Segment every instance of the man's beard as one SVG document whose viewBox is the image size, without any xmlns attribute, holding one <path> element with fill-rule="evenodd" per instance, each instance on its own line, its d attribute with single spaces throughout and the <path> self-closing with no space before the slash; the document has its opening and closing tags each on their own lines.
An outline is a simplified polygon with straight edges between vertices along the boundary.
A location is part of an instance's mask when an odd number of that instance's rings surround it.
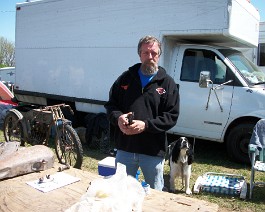
<svg viewBox="0 0 265 212">
<path fill-rule="evenodd" d="M 158 71 L 158 67 L 157 64 L 152 61 L 147 61 L 143 63 L 142 62 L 141 69 L 142 73 L 147 76 L 151 76 L 152 75 L 156 72 Z"/>
</svg>

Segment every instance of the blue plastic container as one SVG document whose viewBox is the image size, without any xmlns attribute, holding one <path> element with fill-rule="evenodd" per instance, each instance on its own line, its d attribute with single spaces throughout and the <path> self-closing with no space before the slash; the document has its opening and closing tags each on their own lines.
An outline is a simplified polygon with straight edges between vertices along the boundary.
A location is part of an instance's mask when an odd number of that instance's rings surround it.
<svg viewBox="0 0 265 212">
<path fill-rule="evenodd" d="M 107 157 L 102 160 L 98 162 L 98 171 L 99 175 L 103 176 L 107 176 L 114 175 L 116 172 L 115 161 L 115 157 Z"/>
</svg>

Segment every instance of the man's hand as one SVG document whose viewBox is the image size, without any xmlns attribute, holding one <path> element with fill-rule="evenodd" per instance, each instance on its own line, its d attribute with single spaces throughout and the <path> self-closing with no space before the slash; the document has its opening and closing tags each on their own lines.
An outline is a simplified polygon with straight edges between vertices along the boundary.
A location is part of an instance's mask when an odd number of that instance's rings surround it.
<svg viewBox="0 0 265 212">
<path fill-rule="evenodd" d="M 125 134 L 125 130 L 127 129 L 127 125 L 129 124 L 127 117 L 128 114 L 125 114 L 121 115 L 118 119 L 118 125 L 121 131 Z"/>
<path fill-rule="evenodd" d="M 118 125 L 120 129 L 124 134 L 128 135 L 132 135 L 142 133 L 145 129 L 145 123 L 143 121 L 139 120 L 133 120 L 131 125 L 129 125 L 128 117 L 127 119 L 128 114 L 132 114 L 130 113 L 126 114 L 124 114 L 119 117 L 118 120 Z"/>
</svg>

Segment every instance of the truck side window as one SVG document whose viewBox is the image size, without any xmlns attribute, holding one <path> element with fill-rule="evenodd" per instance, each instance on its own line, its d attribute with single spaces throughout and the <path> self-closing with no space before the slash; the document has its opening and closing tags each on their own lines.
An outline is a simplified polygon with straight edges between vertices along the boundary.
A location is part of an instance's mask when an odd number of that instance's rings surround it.
<svg viewBox="0 0 265 212">
<path fill-rule="evenodd" d="M 222 60 L 220 60 L 217 56 L 216 60 L 217 70 L 215 77 L 215 81 L 213 81 L 217 84 L 221 84 L 228 80 L 226 80 L 228 67 L 224 64 Z"/>
<path fill-rule="evenodd" d="M 211 74 L 211 79 L 213 83 L 218 84 L 222 83 L 226 81 L 226 73 L 227 67 L 217 55 L 213 52 L 208 50 L 200 49 L 187 49 L 184 53 L 183 61 L 181 71 L 181 75 L 180 80 L 184 81 L 197 82 L 198 82 L 201 70 L 202 71 L 209 71 Z"/>
<path fill-rule="evenodd" d="M 195 63 L 196 59 L 195 56 L 195 52 L 192 50 L 186 50 L 184 56 L 181 70 L 181 74 L 180 79 L 183 81 L 189 81 L 193 82 L 196 81 L 195 76 Z"/>
</svg>

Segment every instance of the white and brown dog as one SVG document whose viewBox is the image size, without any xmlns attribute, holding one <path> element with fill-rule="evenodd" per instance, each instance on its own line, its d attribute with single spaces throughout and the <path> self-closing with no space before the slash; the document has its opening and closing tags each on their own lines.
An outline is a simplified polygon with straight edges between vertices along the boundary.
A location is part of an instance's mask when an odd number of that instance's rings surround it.
<svg viewBox="0 0 265 212">
<path fill-rule="evenodd" d="M 193 193 L 192 192 L 189 186 L 191 174 L 191 165 L 193 161 L 194 156 L 193 154 L 193 150 L 191 145 L 186 137 L 180 137 L 180 138 L 169 145 L 168 154 L 169 154 L 170 166 L 170 189 L 171 193 L 176 191 L 175 185 L 175 181 L 176 177 L 181 177 L 182 179 L 182 186 L 184 180 L 185 184 L 185 193 L 189 195 Z"/>
</svg>

